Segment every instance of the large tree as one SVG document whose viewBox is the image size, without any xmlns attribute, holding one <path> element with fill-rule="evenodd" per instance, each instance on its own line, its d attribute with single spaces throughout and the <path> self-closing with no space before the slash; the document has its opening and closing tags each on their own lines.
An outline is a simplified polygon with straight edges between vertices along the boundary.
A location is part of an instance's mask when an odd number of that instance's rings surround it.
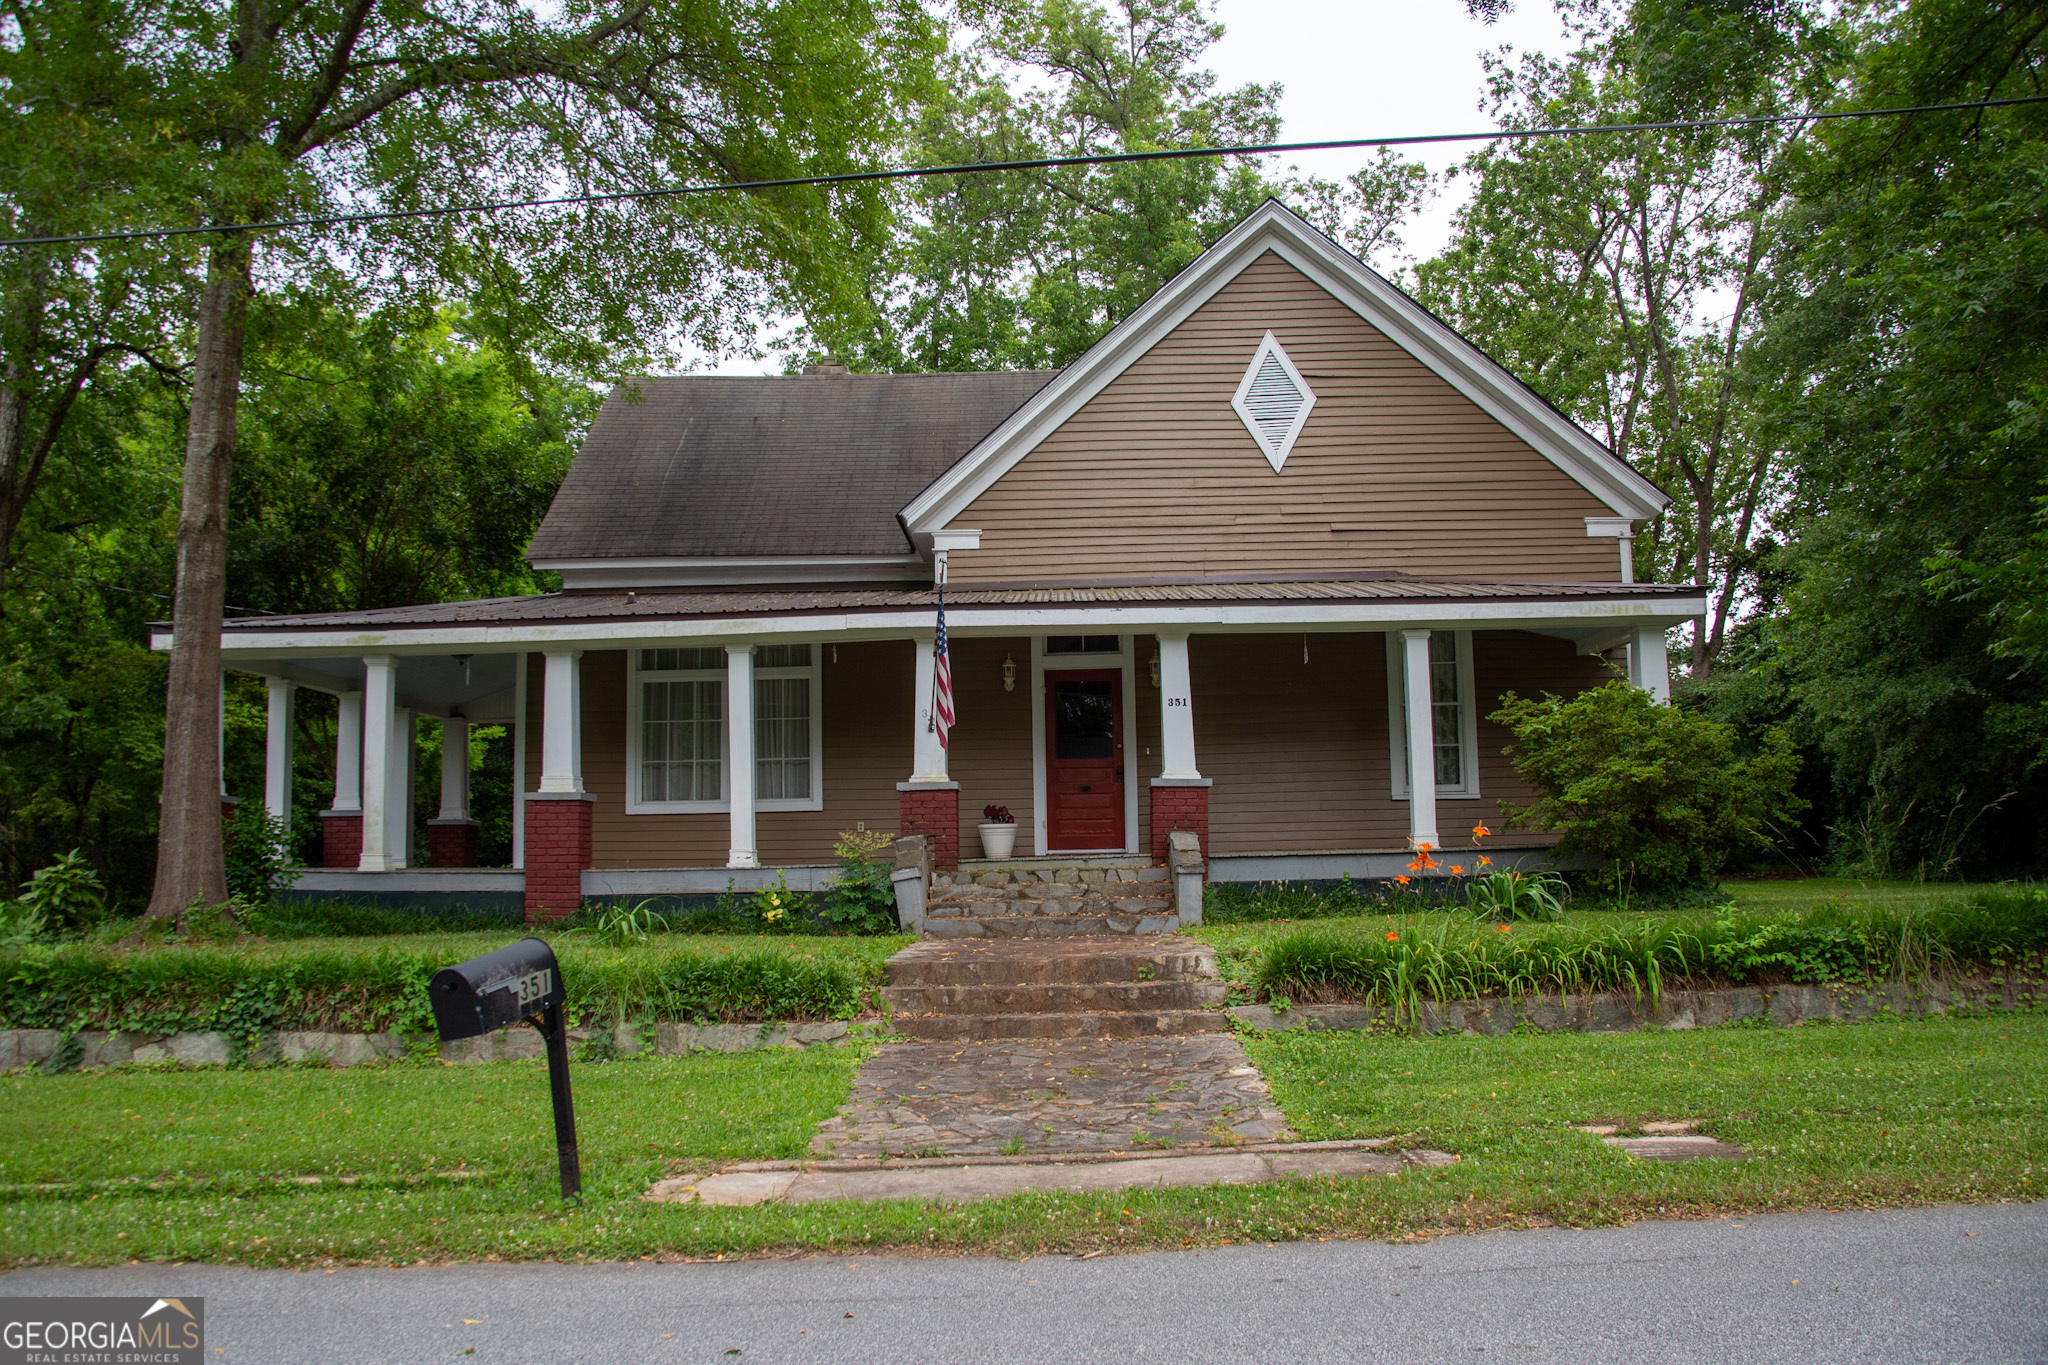
<svg viewBox="0 0 2048 1365">
<path fill-rule="evenodd" d="M 1323 226 L 1368 252 L 1398 247 L 1398 221 L 1414 209 L 1427 185 L 1420 167 L 1381 157 L 1344 184 L 1288 178 L 1257 158 L 1064 167 L 913 181 L 898 192 L 904 211 L 894 249 L 870 272 L 868 313 L 845 320 L 812 319 L 793 344 L 837 351 L 866 369 L 951 370 L 1056 367 L 1070 362 L 1271 193 L 1291 197 Z M 972 0 L 957 7 L 958 26 L 943 85 L 913 129 L 910 156 L 929 166 L 1272 142 L 1279 137 L 1278 84 L 1221 89 L 1202 59 L 1223 33 L 1205 0 Z"/>
<path fill-rule="evenodd" d="M 548 192 L 611 191 L 693 181 L 768 178 L 859 169 L 892 141 L 897 113 L 921 90 L 934 49 L 930 23 L 908 0 L 574 0 L 547 18 L 512 0 L 133 0 L 119 7 L 128 35 L 115 49 L 133 135 L 174 172 L 191 222 L 221 227 L 363 209 L 426 207 Z M 860 188 L 650 202 L 272 232 L 224 231 L 160 246 L 196 282 L 156 881 L 149 914 L 161 918 L 224 899 L 214 726 L 230 488 L 243 369 L 252 332 L 287 314 L 251 309 L 263 293 L 460 295 L 506 352 L 594 368 L 684 340 L 719 345 L 765 304 L 831 315 L 858 301 L 851 256 L 887 219 L 880 194 Z M 58 21 L 70 0 L 11 0 L 18 29 L 84 44 L 95 36 Z M 68 62 L 77 54 L 50 48 L 43 59 Z"/>
<path fill-rule="evenodd" d="M 1789 474 L 1757 394 L 1756 355 L 1787 192 L 1788 164 L 1807 128 L 1794 123 L 1518 141 L 1490 146 L 1470 157 L 1463 171 L 1478 182 L 1448 251 L 1420 268 L 1422 298 L 1676 496 L 1672 507 L 1638 534 L 1638 572 L 1705 587 L 1710 608 L 1693 632 L 1690 665 L 1695 676 L 1710 672 L 1739 609 Z M 1625 7 L 1593 3 L 1560 8 L 1575 25 L 1579 46 L 1566 57 L 1490 61 L 1491 104 L 1506 127 L 1796 115 L 1822 101 L 1840 57 L 1838 34 L 1802 5 L 1679 5 L 1667 0 L 1638 0 Z"/>
</svg>

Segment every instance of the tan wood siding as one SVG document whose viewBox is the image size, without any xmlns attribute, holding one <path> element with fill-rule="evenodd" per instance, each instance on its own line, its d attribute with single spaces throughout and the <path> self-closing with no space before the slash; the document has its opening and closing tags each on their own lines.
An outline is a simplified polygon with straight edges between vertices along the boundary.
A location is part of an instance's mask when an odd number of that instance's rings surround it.
<svg viewBox="0 0 2048 1365">
<path fill-rule="evenodd" d="M 1190 639 L 1198 765 L 1212 781 L 1210 818 L 1213 850 L 1218 854 L 1403 847 L 1409 834 L 1407 802 L 1392 799 L 1385 639 L 1379 633 L 1309 635 L 1305 665 L 1301 635 L 1197 636 Z M 1527 802 L 1532 795 L 1502 753 L 1507 732 L 1484 719 L 1504 692 L 1573 694 L 1613 675 L 1603 660 L 1578 657 L 1569 642 L 1522 632 L 1474 631 L 1474 682 L 1479 710 L 1480 798 L 1438 800 L 1438 827 L 1447 849 L 1467 847 L 1474 823 L 1502 831 L 1500 801 Z M 1527 843 L 1531 833 L 1518 830 L 1515 841 Z"/>
<path fill-rule="evenodd" d="M 1007 805 L 1018 826 L 1017 853 L 1029 854 L 1035 818 L 1032 754 L 1031 643 L 1029 638 L 954 638 L 951 642 L 951 670 L 956 701 L 956 723 L 950 735 L 948 774 L 959 784 L 960 848 L 962 858 L 982 857 L 978 828 L 985 805 Z M 1015 689 L 1004 691 L 1000 672 L 1006 656 L 1018 665 Z"/>
<path fill-rule="evenodd" d="M 982 532 L 981 549 L 952 556 L 955 581 L 1077 578 L 1144 573 L 1226 573 L 1393 569 L 1417 575 L 1615 582 L 1620 566 L 1615 541 L 1587 537 L 1583 517 L 1613 514 L 1571 478 L 1291 265 L 1268 251 L 1103 390 L 952 522 Z M 1275 332 L 1318 400 L 1282 471 L 1275 473 L 1230 405 L 1235 388 L 1266 330 Z"/>
</svg>

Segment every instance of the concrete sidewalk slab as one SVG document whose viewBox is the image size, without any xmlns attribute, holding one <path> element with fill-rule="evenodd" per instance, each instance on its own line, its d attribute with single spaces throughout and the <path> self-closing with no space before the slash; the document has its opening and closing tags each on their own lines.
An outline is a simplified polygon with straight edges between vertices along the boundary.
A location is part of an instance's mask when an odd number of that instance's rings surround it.
<svg viewBox="0 0 2048 1365">
<path fill-rule="evenodd" d="M 1457 1160 L 1452 1155 L 1430 1150 L 1389 1150 L 1383 1141 L 1264 1145 L 1244 1150 L 1193 1150 L 1145 1156 L 1072 1156 L 1064 1158 L 970 1158 L 957 1161 L 762 1163 L 730 1168 L 700 1177 L 659 1181 L 644 1197 L 655 1202 L 690 1202 L 726 1206 L 842 1200 L 925 1199 L 954 1203 L 1042 1190 L 1081 1192 L 1262 1183 L 1289 1177 L 1354 1177 L 1393 1173 L 1410 1166 L 1438 1166 Z"/>
</svg>

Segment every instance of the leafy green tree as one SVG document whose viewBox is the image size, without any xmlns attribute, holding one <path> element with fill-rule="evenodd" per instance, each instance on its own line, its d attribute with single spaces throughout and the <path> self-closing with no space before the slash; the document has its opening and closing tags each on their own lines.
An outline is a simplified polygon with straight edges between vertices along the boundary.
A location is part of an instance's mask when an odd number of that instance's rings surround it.
<svg viewBox="0 0 2048 1365">
<path fill-rule="evenodd" d="M 1773 317 L 1777 403 L 1797 479 L 1793 509 L 1800 530 L 1785 556 L 1798 574 L 1775 634 L 1792 694 L 1833 771 L 1836 857 L 1884 874 L 2038 870 L 2048 839 L 2048 684 L 2037 634 L 2044 603 L 2037 501 L 2048 489 L 2048 444 L 2041 423 L 2048 369 L 2048 110 L 2023 107 L 1832 124 L 1816 132 L 1786 232 L 1800 249 L 1787 257 Z M 2047 58 L 2048 5 L 1918 0 L 1871 23 L 1845 102 L 1872 108 L 2035 93 Z"/>
<path fill-rule="evenodd" d="M 212 0 L 119 7 L 121 43 L 59 18 L 68 0 L 11 0 L 16 30 L 39 35 L 35 58 L 52 76 L 41 97 L 90 104 L 92 80 L 122 91 L 126 153 L 153 157 L 196 223 L 221 226 L 366 208 L 412 208 L 563 190 L 611 191 L 710 179 L 753 179 L 855 169 L 890 144 L 898 110 L 921 89 L 934 51 L 930 22 L 908 0 L 722 0 L 597 0 L 544 17 L 514 0 L 323 0 Z M 745 197 L 621 202 L 606 206 L 258 233 L 226 232 L 161 246 L 195 290 L 163 772 L 161 834 L 152 917 L 224 899 L 212 713 L 226 575 L 228 502 L 246 351 L 267 318 L 250 304 L 288 281 L 308 294 L 460 295 L 510 353 L 597 365 L 685 338 L 722 340 L 764 299 L 828 314 L 857 301 L 850 251 L 886 219 L 881 192 L 859 187 L 839 192 L 795 188 Z M 54 192 L 91 196 L 98 186 L 75 176 Z"/>
<path fill-rule="evenodd" d="M 1531 140 L 1489 145 L 1469 158 L 1462 172 L 1478 181 L 1448 250 L 1419 268 L 1421 298 L 1675 496 L 1673 506 L 1637 534 L 1635 553 L 1638 576 L 1699 583 L 1709 593 L 1709 613 L 1692 632 L 1691 670 L 1709 673 L 1736 618 L 1788 479 L 1777 438 L 1759 401 L 1756 358 L 1787 194 L 1787 165 L 1807 133 L 1797 124 Z M 1581 43 L 1568 57 L 1490 61 L 1490 101 L 1503 126 L 1618 123 L 1796 113 L 1824 100 L 1841 57 L 1842 36 L 1809 5 L 1680 7 L 1665 0 L 1638 0 L 1630 6 L 1560 5 Z"/>
<path fill-rule="evenodd" d="M 1274 178 L 1254 159 L 1213 159 L 1057 168 L 912 181 L 900 190 L 902 230 L 869 278 L 870 311 L 841 323 L 815 318 L 792 341 L 796 350 L 832 350 L 865 369 L 930 371 L 1060 367 L 1075 358 L 1271 194 L 1292 196 L 1323 226 L 1369 251 L 1398 247 L 1398 223 L 1418 206 L 1428 185 L 1424 170 L 1389 157 L 1376 160 L 1344 184 Z M 1222 89 L 1200 60 L 1223 32 L 1202 0 L 974 0 L 958 7 L 961 26 L 940 93 L 924 108 L 910 138 L 912 161 L 940 165 L 1262 143 L 1279 137 L 1278 85 Z"/>
</svg>

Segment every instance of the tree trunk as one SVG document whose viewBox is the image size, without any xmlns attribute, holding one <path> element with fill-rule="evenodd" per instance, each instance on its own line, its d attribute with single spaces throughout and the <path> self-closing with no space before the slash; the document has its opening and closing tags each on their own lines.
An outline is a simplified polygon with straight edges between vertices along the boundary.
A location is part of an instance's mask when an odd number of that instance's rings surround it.
<svg viewBox="0 0 2048 1365">
<path fill-rule="evenodd" d="M 247 309 L 252 289 L 249 243 L 233 239 L 214 248 L 200 305 L 177 541 L 177 572 L 167 704 L 158 860 L 148 919 L 175 919 L 195 905 L 212 906 L 226 902 L 219 747 L 221 664 L 220 637 L 223 613 L 228 500 Z"/>
</svg>

